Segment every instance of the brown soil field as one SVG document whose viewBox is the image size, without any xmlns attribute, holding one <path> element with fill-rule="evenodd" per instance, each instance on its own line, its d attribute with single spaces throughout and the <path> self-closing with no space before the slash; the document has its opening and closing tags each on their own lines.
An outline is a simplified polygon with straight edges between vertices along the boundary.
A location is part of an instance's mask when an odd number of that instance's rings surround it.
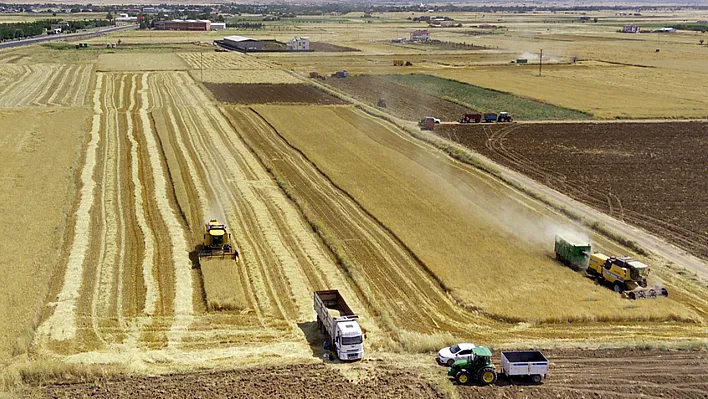
<svg viewBox="0 0 708 399">
<path fill-rule="evenodd" d="M 392 114 L 403 119 L 417 121 L 426 116 L 433 116 L 444 121 L 452 121 L 459 120 L 467 111 L 466 107 L 457 104 L 426 93 L 422 91 L 409 88 L 399 84 L 390 82 L 378 76 L 357 75 L 341 79 L 332 78 L 327 80 L 327 84 L 350 95 L 363 102 L 372 106 L 376 106 L 379 99 L 384 99 L 387 106 L 386 110 Z"/>
<path fill-rule="evenodd" d="M 154 376 L 113 377 L 86 382 L 50 383 L 38 388 L 25 391 L 19 396 L 29 398 L 37 397 L 50 398 L 79 397 L 114 398 L 149 396 L 176 398 L 296 397 L 301 398 L 392 398 L 400 397 L 429 398 L 458 397 L 468 399 L 496 398 L 511 399 L 599 398 L 616 399 L 643 397 L 658 397 L 672 399 L 705 399 L 708 395 L 708 354 L 704 351 L 673 351 L 630 349 L 587 350 L 566 349 L 543 351 L 551 363 L 550 375 L 539 385 L 533 385 L 523 379 L 510 380 L 502 375 L 495 386 L 457 386 L 446 376 L 447 368 L 433 365 L 431 358 L 421 357 L 401 358 L 397 363 L 390 359 L 381 359 L 339 366 L 316 364 L 281 366 Z M 499 352 L 493 350 L 493 359 L 498 367 Z M 412 363 L 410 368 L 402 367 L 403 362 Z"/>
<path fill-rule="evenodd" d="M 78 383 L 76 384 L 50 385 L 34 393 L 28 393 L 26 397 L 38 396 L 46 398 L 82 397 L 86 395 L 97 398 L 127 398 L 140 397 L 181 398 L 332 398 L 397 398 L 404 397 L 427 398 L 445 398 L 432 383 L 415 374 L 400 368 L 368 370 L 354 380 L 338 369 L 320 364 L 311 364 L 249 369 L 154 376 L 140 376 L 111 379 L 95 384 Z"/>
<path fill-rule="evenodd" d="M 667 239 L 703 258 L 708 258 L 708 213 L 705 206 L 708 201 L 708 168 L 703 167 L 708 161 L 705 147 L 708 142 L 708 122 L 677 122 L 673 123 L 581 123 L 490 125 L 444 125 L 435 130 L 436 134 L 464 145 L 500 163 L 513 168 L 545 184 L 616 218 L 638 226 Z"/>
<path fill-rule="evenodd" d="M 345 102 L 313 86 L 306 84 L 235 84 L 205 83 L 205 85 L 214 95 L 218 101 L 239 104 L 257 104 L 280 103 L 309 104 L 331 105 L 336 104 L 345 104 Z"/>
</svg>

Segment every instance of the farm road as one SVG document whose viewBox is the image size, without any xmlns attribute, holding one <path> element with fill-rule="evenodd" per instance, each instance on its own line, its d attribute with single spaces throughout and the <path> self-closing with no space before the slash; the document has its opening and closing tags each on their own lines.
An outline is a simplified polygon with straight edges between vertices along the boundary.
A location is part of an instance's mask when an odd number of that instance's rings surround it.
<svg viewBox="0 0 708 399">
<path fill-rule="evenodd" d="M 78 39 L 84 37 L 89 37 L 98 36 L 109 33 L 130 29 L 136 29 L 139 25 L 127 25 L 125 26 L 119 26 L 95 30 L 96 31 L 59 35 L 48 35 L 35 37 L 18 41 L 11 41 L 0 43 L 0 50 L 6 48 L 10 48 L 52 41 L 71 39 Z"/>
</svg>

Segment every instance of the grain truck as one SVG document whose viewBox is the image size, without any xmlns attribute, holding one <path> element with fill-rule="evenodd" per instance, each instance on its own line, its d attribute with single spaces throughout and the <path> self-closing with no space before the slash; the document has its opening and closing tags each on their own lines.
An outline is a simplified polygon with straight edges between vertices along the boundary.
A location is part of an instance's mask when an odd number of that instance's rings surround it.
<svg viewBox="0 0 708 399">
<path fill-rule="evenodd" d="M 323 290 L 314 292 L 314 307 L 317 317 L 317 325 L 321 332 L 325 334 L 327 340 L 326 343 L 329 348 L 334 351 L 338 359 L 343 360 L 359 360 L 363 358 L 363 334 L 358 322 L 358 316 L 353 312 L 339 292 L 338 290 Z"/>
<path fill-rule="evenodd" d="M 555 237 L 555 255 L 557 260 L 568 266 L 578 269 L 584 269 L 588 266 L 588 262 L 591 254 L 591 244 L 584 242 L 578 242 L 578 240 L 572 240 L 557 234 Z"/>
</svg>

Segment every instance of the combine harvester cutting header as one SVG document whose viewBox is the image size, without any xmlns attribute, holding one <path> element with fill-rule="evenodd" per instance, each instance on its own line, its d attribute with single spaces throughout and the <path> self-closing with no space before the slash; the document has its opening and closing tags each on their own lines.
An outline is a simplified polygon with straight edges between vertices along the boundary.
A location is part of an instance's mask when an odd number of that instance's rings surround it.
<svg viewBox="0 0 708 399">
<path fill-rule="evenodd" d="M 597 283 L 609 286 L 626 298 L 633 299 L 668 297 L 668 290 L 658 285 L 648 289 L 647 278 L 651 269 L 645 264 L 627 257 L 608 256 L 600 253 L 592 253 L 591 244 L 583 242 L 574 242 L 556 234 L 555 241 L 555 251 L 556 259 L 568 266 L 579 269 L 584 269 L 589 277 L 594 278 Z"/>
<path fill-rule="evenodd" d="M 200 260 L 218 257 L 219 258 L 232 258 L 238 262 L 238 251 L 231 245 L 231 236 L 227 231 L 225 225 L 220 223 L 217 220 L 213 219 L 205 224 L 204 233 L 204 240 L 199 249 L 199 256 Z"/>
</svg>

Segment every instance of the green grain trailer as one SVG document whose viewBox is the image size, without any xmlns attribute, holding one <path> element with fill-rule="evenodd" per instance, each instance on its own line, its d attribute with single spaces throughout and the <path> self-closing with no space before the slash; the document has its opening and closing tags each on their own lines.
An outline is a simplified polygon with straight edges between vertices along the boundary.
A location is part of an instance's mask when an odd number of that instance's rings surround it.
<svg viewBox="0 0 708 399">
<path fill-rule="evenodd" d="M 579 242 L 570 240 L 556 234 L 555 239 L 555 251 L 556 259 L 568 266 L 576 268 L 585 268 L 588 266 L 589 258 L 592 252 L 590 243 L 584 242 Z"/>
</svg>

